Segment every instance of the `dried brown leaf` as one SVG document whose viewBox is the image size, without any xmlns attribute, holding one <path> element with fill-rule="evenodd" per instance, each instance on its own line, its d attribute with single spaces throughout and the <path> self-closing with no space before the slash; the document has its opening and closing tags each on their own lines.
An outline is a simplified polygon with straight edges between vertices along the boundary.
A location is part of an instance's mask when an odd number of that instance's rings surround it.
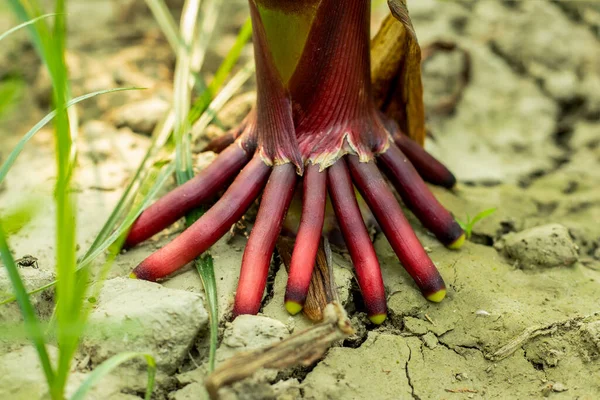
<svg viewBox="0 0 600 400">
<path fill-rule="evenodd" d="M 423 98 L 423 90 L 421 76 L 421 50 L 408 13 L 405 0 L 387 0 L 389 5 L 392 15 L 385 19 L 379 31 L 371 42 L 371 59 L 372 65 L 371 72 L 376 103 L 385 114 L 397 121 L 403 132 L 422 145 L 426 136 L 425 125 L 425 116 Z"/>
</svg>

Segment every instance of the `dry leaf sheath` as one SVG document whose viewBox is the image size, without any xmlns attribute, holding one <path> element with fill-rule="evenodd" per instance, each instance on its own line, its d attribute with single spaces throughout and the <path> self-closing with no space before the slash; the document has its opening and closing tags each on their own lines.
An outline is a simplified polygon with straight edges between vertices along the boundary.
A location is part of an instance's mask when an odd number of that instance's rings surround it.
<svg viewBox="0 0 600 400">
<path fill-rule="evenodd" d="M 352 259 L 368 315 L 373 323 L 383 323 L 387 314 L 386 297 L 378 260 L 356 200 L 355 186 L 364 198 L 402 264 L 427 299 L 437 302 L 444 298 L 446 291 L 443 279 L 418 240 L 381 172 L 385 173 L 406 204 L 425 226 L 446 246 L 457 249 L 464 241 L 463 231 L 450 214 L 434 197 L 423 179 L 449 188 L 456 182 L 452 174 L 403 132 L 420 142 L 425 135 L 420 68 L 420 49 L 405 6 L 402 2 L 389 1 L 393 14 L 400 22 L 389 18 L 373 42 L 374 54 L 372 71 L 369 40 L 370 0 L 250 0 L 257 83 L 257 104 L 241 125 L 219 142 L 221 147 L 229 143 L 213 163 L 192 180 L 174 190 L 149 207 L 134 224 L 127 239 L 127 246 L 134 246 L 162 230 L 194 208 L 206 203 L 233 180 L 220 200 L 195 223 L 170 243 L 147 258 L 133 272 L 134 277 L 153 281 L 166 277 L 205 251 L 228 231 L 262 192 L 260 207 L 244 253 L 233 314 L 254 314 L 259 311 L 273 251 L 296 187 L 302 187 L 303 204 L 291 262 L 285 302 L 288 311 L 294 315 L 304 307 L 326 214 L 326 202 L 329 197 L 341 233 Z"/>
</svg>

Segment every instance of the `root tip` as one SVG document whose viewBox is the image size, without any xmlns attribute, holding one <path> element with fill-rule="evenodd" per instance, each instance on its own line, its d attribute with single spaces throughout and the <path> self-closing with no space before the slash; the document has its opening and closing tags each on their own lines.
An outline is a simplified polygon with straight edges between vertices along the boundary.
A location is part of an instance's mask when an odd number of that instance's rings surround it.
<svg viewBox="0 0 600 400">
<path fill-rule="evenodd" d="M 376 325 L 380 325 L 386 320 L 387 316 L 387 314 L 385 313 L 382 313 L 378 314 L 372 315 L 368 317 L 371 322 Z"/>
<path fill-rule="evenodd" d="M 129 274 L 129 278 L 132 279 L 138 279 L 138 276 L 134 273 L 136 272 L 132 272 Z"/>
<path fill-rule="evenodd" d="M 457 250 L 461 248 L 465 242 L 466 238 L 465 233 L 462 233 L 456 240 L 448 245 L 446 247 L 452 250 Z"/>
<path fill-rule="evenodd" d="M 289 300 L 285 302 L 285 307 L 287 311 L 290 315 L 295 315 L 299 313 L 303 309 L 303 305 L 295 301 L 293 301 Z"/>
<path fill-rule="evenodd" d="M 446 288 L 438 290 L 438 291 L 426 296 L 427 300 L 437 303 L 441 302 L 445 297 L 446 295 Z"/>
</svg>

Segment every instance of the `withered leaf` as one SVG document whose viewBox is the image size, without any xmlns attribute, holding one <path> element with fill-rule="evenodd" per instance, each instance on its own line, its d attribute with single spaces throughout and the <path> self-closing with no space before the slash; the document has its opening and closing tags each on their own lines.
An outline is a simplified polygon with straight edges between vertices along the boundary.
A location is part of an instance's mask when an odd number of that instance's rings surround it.
<svg viewBox="0 0 600 400">
<path fill-rule="evenodd" d="M 402 131 L 414 140 L 422 145 L 426 136 L 422 81 L 421 76 L 421 50 L 407 9 L 405 0 L 388 0 L 388 4 L 392 14 L 384 20 L 380 29 L 371 42 L 371 73 L 376 104 L 385 114 L 397 121 Z"/>
</svg>

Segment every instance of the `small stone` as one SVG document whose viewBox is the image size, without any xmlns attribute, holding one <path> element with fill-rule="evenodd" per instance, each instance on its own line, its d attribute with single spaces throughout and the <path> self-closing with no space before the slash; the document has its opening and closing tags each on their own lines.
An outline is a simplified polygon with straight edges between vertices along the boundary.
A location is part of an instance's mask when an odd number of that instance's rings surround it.
<svg viewBox="0 0 600 400">
<path fill-rule="evenodd" d="M 207 327 L 208 317 L 200 295 L 185 291 L 166 288 L 158 284 L 134 279 L 117 278 L 106 281 L 99 297 L 97 308 L 90 314 L 88 332 L 82 342 L 82 353 L 90 355 L 92 363 L 96 365 L 116 354 L 125 351 L 148 352 L 155 357 L 158 368 L 166 373 L 173 373 L 185 358 L 199 331 Z M 145 369 L 145 361 L 134 361 L 141 369 Z"/>
<path fill-rule="evenodd" d="M 240 315 L 232 322 L 227 324 L 225 330 L 221 344 L 216 353 L 216 360 L 217 366 L 238 353 L 250 351 L 262 348 L 281 341 L 290 335 L 287 327 L 279 321 L 267 317 L 254 315 Z M 270 390 L 270 387 L 265 387 L 265 382 L 272 382 L 277 378 L 278 371 L 271 369 L 265 369 L 257 372 L 253 376 L 238 383 L 233 387 L 223 391 L 228 393 L 233 392 L 242 393 L 250 386 L 252 391 L 261 391 L 266 389 Z M 227 398 L 223 393 L 219 393 L 223 398 Z M 253 398 L 259 399 L 260 397 L 254 396 Z"/>
<path fill-rule="evenodd" d="M 157 124 L 169 107 L 169 103 L 162 99 L 157 97 L 133 103 L 127 104 L 114 111 L 112 118 L 114 124 L 118 127 L 127 126 L 135 132 L 150 135 Z"/>
<path fill-rule="evenodd" d="M 510 258 L 518 261 L 521 268 L 526 269 L 533 269 L 537 267 L 542 267 L 547 268 L 571 265 L 578 260 L 578 248 L 571 238 L 568 229 L 562 225 L 558 224 L 549 224 L 547 225 L 539 226 L 516 233 L 510 233 L 502 237 L 498 244 L 494 246 L 503 252 Z"/>
<path fill-rule="evenodd" d="M 586 323 L 581 329 L 581 335 L 584 345 L 582 349 L 585 358 L 591 360 L 595 360 L 600 358 L 600 321 L 596 321 L 594 322 Z"/>
<path fill-rule="evenodd" d="M 421 339 L 427 348 L 434 349 L 437 347 L 438 343 L 437 337 L 432 332 L 428 332 L 428 333 L 422 336 Z"/>
<path fill-rule="evenodd" d="M 560 382 L 557 382 L 552 385 L 552 390 L 555 392 L 563 392 L 568 390 L 568 389 L 564 384 Z"/>
<path fill-rule="evenodd" d="M 558 73 L 549 74 L 549 76 L 546 80 L 546 88 L 551 96 L 561 101 L 568 101 L 573 99 L 577 92 L 578 86 L 578 79 L 574 71 L 562 71 Z"/>
<path fill-rule="evenodd" d="M 469 377 L 467 373 L 461 372 L 455 375 L 456 380 L 459 381 L 463 381 L 469 379 Z"/>
<path fill-rule="evenodd" d="M 408 331 L 416 335 L 425 335 L 429 331 L 428 327 L 429 323 L 420 319 L 408 316 L 403 319 L 404 324 L 404 328 Z"/>
<path fill-rule="evenodd" d="M 258 349 L 272 344 L 281 341 L 289 336 L 289 332 L 286 326 L 281 322 L 264 316 L 250 315 L 240 315 L 232 322 L 227 324 L 220 347 L 218 348 L 216 356 L 217 362 L 222 362 L 228 359 L 238 352 Z"/>
<path fill-rule="evenodd" d="M 289 379 L 276 382 L 272 387 L 278 400 L 293 400 L 297 399 L 302 398 L 299 381 L 296 379 Z"/>
<path fill-rule="evenodd" d="M 204 384 L 199 382 L 192 382 L 181 389 L 174 392 L 169 393 L 168 398 L 170 400 L 190 400 L 203 399 L 208 398 L 208 393 L 205 388 Z"/>
</svg>

